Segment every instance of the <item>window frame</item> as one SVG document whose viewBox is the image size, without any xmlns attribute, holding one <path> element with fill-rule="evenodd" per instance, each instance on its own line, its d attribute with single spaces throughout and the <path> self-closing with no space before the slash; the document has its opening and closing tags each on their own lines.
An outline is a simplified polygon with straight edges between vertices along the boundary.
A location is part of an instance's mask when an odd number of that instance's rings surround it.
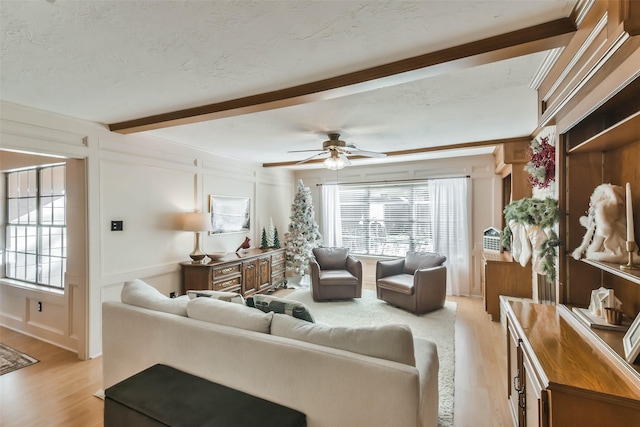
<svg viewBox="0 0 640 427">
<path fill-rule="evenodd" d="M 405 256 L 407 251 L 433 251 L 434 244 L 431 205 L 428 180 L 408 183 L 362 184 L 341 185 L 339 189 L 340 199 L 340 218 L 342 229 L 342 245 L 350 249 L 351 253 L 358 255 L 384 257 Z M 371 194 L 385 191 L 397 197 L 404 190 L 409 192 L 409 199 L 408 208 L 404 214 L 400 213 L 395 216 L 387 216 L 398 203 L 390 202 L 371 202 L 375 196 Z M 354 228 L 355 218 L 343 209 L 348 205 L 359 207 L 361 212 L 367 214 L 367 218 L 363 216 L 359 222 L 360 228 Z M 363 191 L 367 194 L 360 202 L 347 201 L 343 196 L 348 192 Z M 389 230 L 409 230 L 408 234 L 394 233 Z M 350 240 L 359 239 L 364 240 L 364 244 L 353 244 Z M 420 233 L 425 227 L 429 228 L 426 233 Z M 372 215 L 372 209 L 378 212 Z"/>
<path fill-rule="evenodd" d="M 5 265 L 5 278 L 22 283 L 40 286 L 53 290 L 65 290 L 65 280 L 68 240 L 67 231 L 67 201 L 66 162 L 31 167 L 5 172 L 5 197 L 6 209 L 4 261 Z M 10 185 L 11 175 L 32 171 L 35 173 L 35 185 L 28 183 L 29 194 L 13 196 L 16 192 Z M 27 200 L 26 222 L 21 220 L 20 202 L 16 205 L 18 215 L 12 220 L 12 206 L 16 206 L 14 201 L 34 199 L 35 205 Z M 49 170 L 51 174 L 49 189 L 43 189 L 43 176 Z M 56 169 L 62 169 L 61 180 L 55 180 Z M 52 274 L 52 268 L 55 264 L 60 268 Z M 44 208 L 50 208 L 49 216 L 44 213 Z M 29 234 L 33 239 L 32 246 L 29 247 Z M 21 251 L 19 239 L 24 239 Z M 56 210 L 61 210 L 62 214 L 55 214 Z M 62 183 L 56 189 L 56 182 Z M 30 256 L 34 261 L 27 261 Z M 36 220 L 32 220 L 33 212 Z M 50 203 L 43 202 L 46 198 Z M 21 269 L 23 274 L 17 274 Z M 18 175 L 18 188 L 20 183 Z M 31 233 L 27 234 L 31 228 Z"/>
</svg>

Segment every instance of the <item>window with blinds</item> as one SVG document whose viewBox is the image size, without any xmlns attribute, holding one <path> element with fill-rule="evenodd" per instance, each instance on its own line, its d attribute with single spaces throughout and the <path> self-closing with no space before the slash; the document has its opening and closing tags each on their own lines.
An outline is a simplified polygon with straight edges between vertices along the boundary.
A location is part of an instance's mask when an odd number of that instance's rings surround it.
<svg viewBox="0 0 640 427">
<path fill-rule="evenodd" d="M 348 247 L 351 253 L 360 254 L 395 256 L 404 256 L 407 251 L 433 251 L 433 238 L 431 220 L 432 216 L 428 183 L 422 183 L 390 185 L 341 186 L 339 191 L 340 195 L 340 210 L 342 226 L 342 238 L 343 246 Z"/>
<path fill-rule="evenodd" d="M 7 173 L 7 215 L 5 259 L 6 263 L 6 277 L 35 284 L 59 288 L 64 288 L 64 275 L 66 268 L 67 243 L 66 228 L 66 194 L 65 165 L 55 165 L 11 172 Z"/>
</svg>

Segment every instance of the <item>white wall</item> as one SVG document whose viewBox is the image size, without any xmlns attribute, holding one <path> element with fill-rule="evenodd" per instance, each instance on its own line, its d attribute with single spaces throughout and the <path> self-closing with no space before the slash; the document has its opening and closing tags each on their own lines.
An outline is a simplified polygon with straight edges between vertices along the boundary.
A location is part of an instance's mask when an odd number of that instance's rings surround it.
<svg viewBox="0 0 640 427">
<path fill-rule="evenodd" d="M 189 260 L 188 255 L 194 248 L 194 234 L 180 230 L 182 213 L 196 210 L 207 211 L 208 194 L 250 197 L 252 201 L 251 229 L 249 233 L 208 236 L 202 236 L 202 246 L 205 251 L 232 251 L 247 237 L 251 238 L 252 247 L 259 247 L 262 227 L 267 226 L 271 216 L 282 237 L 287 226 L 294 189 L 293 173 L 277 169 L 263 169 L 261 165 L 234 160 L 142 135 L 122 135 L 110 132 L 102 125 L 21 107 L 8 103 L 2 103 L 0 122 L 0 149 L 15 150 L 85 159 L 85 212 L 75 214 L 74 221 L 80 221 L 84 215 L 86 234 L 79 237 L 86 248 L 85 274 L 75 274 L 67 278 L 75 290 L 61 295 L 28 287 L 15 286 L 0 278 L 0 323 L 78 352 L 80 359 L 101 354 L 101 302 L 117 299 L 124 281 L 141 277 L 165 293 L 180 292 L 180 262 Z M 36 326 L 29 318 L 28 300 L 58 300 L 59 309 L 44 310 Z M 85 337 L 78 337 L 78 329 L 68 327 L 69 322 L 77 322 L 79 317 L 85 327 L 81 332 Z M 123 220 L 124 231 L 110 231 L 111 220 Z M 22 320 L 17 321 L 12 313 L 17 308 L 21 311 L 28 310 Z M 4 249 L 4 237 L 2 232 L 0 246 Z"/>
<path fill-rule="evenodd" d="M 234 251 L 247 236 L 251 239 L 252 247 L 259 247 L 262 227 L 268 227 L 270 217 L 278 229 L 282 243 L 287 229 L 298 176 L 311 188 L 317 216 L 320 211 L 319 183 L 341 181 L 412 179 L 440 176 L 470 175 L 472 179 L 473 222 L 472 226 L 474 271 L 472 279 L 472 292 L 480 296 L 479 263 L 483 228 L 499 224 L 500 180 L 493 173 L 493 159 L 491 155 L 377 166 L 347 167 L 338 173 L 322 169 L 293 172 L 234 160 L 142 135 L 122 135 L 109 132 L 103 125 L 26 108 L 3 102 L 0 106 L 0 149 L 62 156 L 84 160 L 82 168 L 74 172 L 79 179 L 85 178 L 84 212 L 74 212 L 73 222 L 80 221 L 85 233 L 78 232 L 77 247 L 84 247 L 85 257 L 66 279 L 67 291 L 62 295 L 27 287 L 17 287 L 0 278 L 0 323 L 78 352 L 80 359 L 101 354 L 101 302 L 118 299 L 123 282 L 141 277 L 166 294 L 180 291 L 180 262 L 189 260 L 188 255 L 194 248 L 194 234 L 180 231 L 180 213 L 196 210 L 207 211 L 209 194 L 250 197 L 252 201 L 251 232 L 201 237 L 204 251 Z M 125 229 L 120 232 L 110 231 L 110 220 L 123 220 Z M 367 280 L 372 281 L 375 259 L 366 261 Z M 37 315 L 33 310 L 32 301 L 43 301 L 45 310 Z M 4 248 L 4 231 L 0 235 L 0 248 Z"/>
<path fill-rule="evenodd" d="M 472 275 L 470 279 L 471 295 L 481 296 L 480 271 L 481 266 L 482 232 L 486 227 L 500 225 L 501 180 L 499 176 L 494 174 L 494 160 L 492 155 L 482 155 L 480 156 L 464 157 L 370 166 L 355 166 L 347 167 L 337 172 L 324 169 L 296 171 L 295 179 L 301 179 L 310 189 L 317 221 L 320 227 L 321 198 L 320 187 L 316 185 L 321 183 L 383 181 L 422 179 L 431 177 L 464 176 L 469 175 L 471 179 L 472 220 L 471 229 L 472 240 L 471 245 Z M 375 286 L 375 265 L 378 257 L 362 257 L 364 281 L 367 286 Z"/>
</svg>

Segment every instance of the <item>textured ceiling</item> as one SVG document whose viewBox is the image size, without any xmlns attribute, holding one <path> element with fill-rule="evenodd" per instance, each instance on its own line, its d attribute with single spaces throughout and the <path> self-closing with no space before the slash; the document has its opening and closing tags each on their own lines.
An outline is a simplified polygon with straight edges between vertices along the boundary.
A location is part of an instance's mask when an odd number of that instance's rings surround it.
<svg viewBox="0 0 640 427">
<path fill-rule="evenodd" d="M 475 41 L 568 16 L 577 1 L 241 1 L 5 1 L 0 1 L 0 100 L 107 124 L 263 93 L 328 78 Z M 529 84 L 546 55 L 542 52 L 329 100 L 146 132 L 182 144 L 198 147 L 227 156 L 266 163 L 300 160 L 309 153 L 290 154 L 286 151 L 319 148 L 330 130 L 340 131 L 346 141 L 369 151 L 395 151 L 529 135 L 536 125 L 536 94 Z"/>
</svg>

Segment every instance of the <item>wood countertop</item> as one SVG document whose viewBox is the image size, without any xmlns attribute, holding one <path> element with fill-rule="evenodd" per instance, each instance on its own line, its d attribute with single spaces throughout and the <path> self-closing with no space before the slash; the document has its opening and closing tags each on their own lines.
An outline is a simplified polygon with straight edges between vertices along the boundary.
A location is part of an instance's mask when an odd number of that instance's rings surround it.
<svg viewBox="0 0 640 427">
<path fill-rule="evenodd" d="M 524 301 L 508 301 L 508 315 L 516 319 L 514 324 L 523 341 L 523 345 L 534 356 L 534 363 L 541 379 L 550 390 L 566 387 L 629 399 L 633 406 L 640 406 L 640 389 L 637 378 L 633 379 L 633 368 L 612 358 L 595 340 L 588 331 L 582 330 L 573 314 L 564 306 L 543 305 Z"/>
</svg>

